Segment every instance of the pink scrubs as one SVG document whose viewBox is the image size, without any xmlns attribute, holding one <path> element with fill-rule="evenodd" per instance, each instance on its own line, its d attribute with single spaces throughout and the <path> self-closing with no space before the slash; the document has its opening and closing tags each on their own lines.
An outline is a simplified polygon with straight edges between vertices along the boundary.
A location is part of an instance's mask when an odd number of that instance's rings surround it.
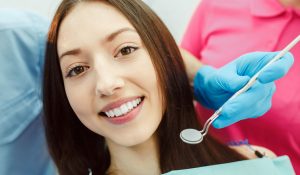
<svg viewBox="0 0 300 175">
<path fill-rule="evenodd" d="M 282 49 L 300 33 L 300 9 L 295 9 L 283 6 L 276 0 L 202 0 L 191 21 L 182 42 L 182 47 L 189 51 L 201 60 L 205 64 L 220 67 L 245 53 L 253 51 L 277 51 Z M 291 50 L 295 58 L 294 65 L 286 76 L 276 82 L 276 91 L 272 100 L 272 108 L 263 117 L 241 121 L 226 128 L 217 130 L 216 128 L 212 130 L 213 134 L 224 142 L 243 140 L 248 139 L 250 144 L 263 146 L 272 150 L 278 155 L 288 155 L 291 159 L 297 174 L 300 174 L 300 43 Z M 198 105 L 197 110 L 202 121 L 208 118 L 213 112 Z"/>
</svg>

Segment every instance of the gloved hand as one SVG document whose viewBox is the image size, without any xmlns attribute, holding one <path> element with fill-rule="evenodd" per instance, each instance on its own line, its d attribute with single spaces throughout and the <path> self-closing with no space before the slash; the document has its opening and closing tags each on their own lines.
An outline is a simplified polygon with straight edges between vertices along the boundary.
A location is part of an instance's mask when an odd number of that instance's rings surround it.
<svg viewBox="0 0 300 175">
<path fill-rule="evenodd" d="M 245 85 L 252 76 L 256 73 L 274 57 L 278 52 L 254 52 L 242 56 L 222 67 L 218 69 L 216 69 L 210 66 L 202 66 L 198 71 L 194 79 L 194 92 L 196 100 L 206 107 L 216 110 L 224 104 L 231 96 Z M 234 99 L 225 104 L 219 117 L 212 123 L 215 128 L 222 128 L 244 119 L 251 118 L 255 118 L 261 116 L 269 110 L 271 106 L 271 100 L 275 90 L 275 86 L 274 81 L 284 76 L 288 72 L 294 61 L 292 54 L 288 53 L 286 55 L 266 68 L 260 75 L 257 82 L 245 92 Z"/>
</svg>

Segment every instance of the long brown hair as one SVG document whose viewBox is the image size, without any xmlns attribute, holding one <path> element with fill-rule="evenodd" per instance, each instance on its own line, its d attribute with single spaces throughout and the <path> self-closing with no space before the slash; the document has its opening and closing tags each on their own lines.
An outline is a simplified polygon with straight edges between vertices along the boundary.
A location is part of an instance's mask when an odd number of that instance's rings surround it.
<svg viewBox="0 0 300 175">
<path fill-rule="evenodd" d="M 116 8 L 123 13 L 135 28 L 139 34 L 150 55 L 156 71 L 163 96 L 166 109 L 158 130 L 160 158 L 160 166 L 162 173 L 177 169 L 189 168 L 229 162 L 245 159 L 241 155 L 228 148 L 208 135 L 201 144 L 193 145 L 189 145 L 182 142 L 179 137 L 180 131 L 187 128 L 194 128 L 199 129 L 199 126 L 194 109 L 192 95 L 181 55 L 175 42 L 171 35 L 163 23 L 151 9 L 140 0 L 97 0 L 108 3 Z M 52 22 L 48 37 L 45 66 L 44 83 L 44 104 L 46 136 L 50 152 L 58 168 L 60 175 L 78 175 L 87 174 L 87 169 L 91 168 L 94 174 L 105 174 L 110 164 L 110 157 L 103 137 L 89 130 L 80 122 L 71 108 L 65 93 L 64 86 L 60 69 L 57 51 L 57 42 L 58 32 L 62 21 L 75 6 L 83 1 L 98 1 L 96 0 L 64 0 L 59 7 Z"/>
</svg>

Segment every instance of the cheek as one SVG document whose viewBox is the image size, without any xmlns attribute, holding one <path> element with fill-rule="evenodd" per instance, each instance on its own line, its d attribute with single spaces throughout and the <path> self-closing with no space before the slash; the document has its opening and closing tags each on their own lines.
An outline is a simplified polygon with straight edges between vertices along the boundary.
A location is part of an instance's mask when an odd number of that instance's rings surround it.
<svg viewBox="0 0 300 175">
<path fill-rule="evenodd" d="M 97 132 L 97 126 L 95 126 L 95 123 L 97 123 L 97 120 L 95 120 L 92 106 L 91 101 L 93 99 L 89 97 L 92 97 L 89 95 L 88 86 L 82 86 L 82 82 L 80 85 L 75 86 L 75 85 L 71 83 L 72 84 L 65 83 L 65 91 L 71 107 L 75 113 L 76 115 L 83 125 L 92 131 L 102 135 L 101 133 Z"/>
<path fill-rule="evenodd" d="M 141 70 L 140 78 L 139 80 L 141 85 L 142 83 L 144 87 L 149 94 L 150 99 L 155 111 L 160 115 L 163 115 L 164 111 L 163 102 L 163 94 L 161 90 L 161 86 L 159 82 L 158 77 L 156 74 L 155 68 L 154 67 L 151 61 L 149 61 L 143 68 L 143 70 Z"/>
<path fill-rule="evenodd" d="M 87 115 L 89 109 L 88 106 L 88 96 L 86 91 L 86 88 L 84 88 L 79 85 L 75 85 L 71 83 L 65 83 L 65 89 L 68 100 L 73 110 L 78 117 L 84 116 Z"/>
<path fill-rule="evenodd" d="M 137 69 L 136 71 L 140 82 L 147 88 L 149 88 L 153 90 L 158 88 L 158 80 L 157 82 L 158 77 L 156 76 L 156 72 L 150 56 L 145 50 L 141 55 L 140 57 L 142 58 L 138 65 L 134 67 L 138 68 Z"/>
</svg>

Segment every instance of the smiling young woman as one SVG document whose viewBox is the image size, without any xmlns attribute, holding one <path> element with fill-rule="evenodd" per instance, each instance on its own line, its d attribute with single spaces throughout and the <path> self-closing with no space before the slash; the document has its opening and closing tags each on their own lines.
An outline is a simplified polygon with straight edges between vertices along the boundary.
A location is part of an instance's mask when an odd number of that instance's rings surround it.
<svg viewBox="0 0 300 175">
<path fill-rule="evenodd" d="M 174 40 L 167 29 L 161 21 L 142 1 L 136 0 L 97 0 L 64 0 L 59 7 L 52 22 L 48 38 L 45 66 L 44 85 L 44 101 L 46 134 L 50 152 L 57 166 L 60 175 L 78 175 L 87 174 L 89 168 L 96 174 L 160 174 L 171 170 L 196 167 L 235 161 L 246 158 L 209 136 L 199 145 L 189 145 L 182 142 L 179 137 L 180 130 L 190 127 L 199 128 L 195 115 L 192 95 L 182 59 L 179 51 Z"/>
</svg>

